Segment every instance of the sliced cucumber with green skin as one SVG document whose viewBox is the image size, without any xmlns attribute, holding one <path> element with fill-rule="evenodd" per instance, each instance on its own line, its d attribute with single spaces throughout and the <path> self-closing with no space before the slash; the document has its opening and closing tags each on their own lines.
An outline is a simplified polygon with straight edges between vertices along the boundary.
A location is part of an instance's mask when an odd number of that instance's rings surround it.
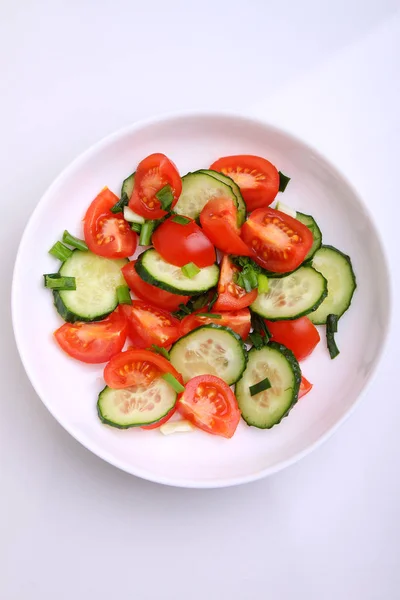
<svg viewBox="0 0 400 600">
<path fill-rule="evenodd" d="M 185 276 L 181 268 L 166 262 L 156 250 L 151 248 L 142 253 L 139 257 L 135 265 L 135 269 L 138 274 L 144 281 L 169 292 L 181 295 L 198 295 L 216 286 L 219 278 L 219 269 L 216 264 L 203 268 L 193 277 L 189 278 Z"/>
<path fill-rule="evenodd" d="M 202 210 L 209 200 L 213 198 L 222 196 L 231 198 L 237 209 L 238 205 L 236 196 L 232 188 L 227 184 L 204 172 L 198 171 L 197 172 L 189 173 L 182 178 L 182 191 L 178 201 L 173 210 L 175 213 L 189 217 L 197 220 Z"/>
<path fill-rule="evenodd" d="M 237 221 L 238 226 L 241 227 L 244 222 L 246 218 L 246 205 L 244 201 L 238 185 L 234 181 L 234 180 L 220 172 L 212 170 L 202 170 L 199 172 L 207 174 L 222 182 L 226 184 L 231 188 L 234 193 L 236 197 L 237 203 L 237 208 L 238 212 Z"/>
<path fill-rule="evenodd" d="M 296 215 L 296 219 L 306 226 L 311 232 L 313 236 L 313 243 L 311 248 L 305 258 L 303 262 L 309 261 L 315 254 L 317 250 L 321 247 L 322 241 L 322 234 L 320 229 L 315 220 L 311 215 L 307 215 L 297 211 Z"/>
<path fill-rule="evenodd" d="M 128 205 L 133 190 L 134 184 L 135 173 L 130 174 L 123 182 L 121 190 L 121 196 L 119 201 L 111 208 L 111 212 L 118 213 L 123 211 L 124 207 Z"/>
<path fill-rule="evenodd" d="M 267 346 L 257 349 L 253 348 L 249 353 L 247 366 L 241 378 L 236 384 L 235 393 L 243 418 L 248 425 L 263 429 L 271 428 L 279 423 L 286 416 L 297 401 L 301 377 L 300 367 L 293 353 L 284 346 L 271 341 Z M 271 384 L 270 388 L 252 396 L 249 388 L 267 377 Z"/>
<path fill-rule="evenodd" d="M 53 291 L 54 303 L 61 317 L 67 322 L 86 321 L 95 321 L 103 319 L 115 309 L 118 303 L 116 287 L 127 285 L 120 269 L 127 263 L 129 259 L 109 259 L 98 256 L 89 251 L 83 251 L 75 250 L 72 254 L 62 265 L 58 273 L 63 276 L 74 277 L 76 282 L 76 290 L 70 291 Z"/>
<path fill-rule="evenodd" d="M 296 319 L 308 314 L 317 309 L 326 297 L 328 289 L 326 279 L 318 272 L 310 266 L 303 266 L 284 277 L 276 278 L 268 277 L 269 291 L 266 293 L 258 295 L 255 301 L 250 307 L 252 311 L 267 319 L 272 321 Z"/>
<path fill-rule="evenodd" d="M 152 381 L 150 385 L 142 386 L 134 386 L 122 389 L 113 389 L 106 386 L 100 393 L 98 397 L 97 408 L 99 417 L 102 422 L 111 426 L 121 429 L 125 429 L 133 427 L 138 427 L 155 423 L 168 414 L 176 404 L 177 394 L 169 384 L 163 378 L 158 378 Z"/>
<path fill-rule="evenodd" d="M 312 266 L 327 279 L 328 291 L 327 297 L 315 312 L 309 315 L 310 320 L 315 324 L 325 324 L 329 314 L 335 314 L 340 318 L 350 306 L 354 292 L 357 286 L 355 276 L 351 262 L 350 257 L 333 247 L 324 244 L 315 254 L 312 260 Z"/>
<path fill-rule="evenodd" d="M 235 383 L 241 376 L 245 368 L 247 360 L 247 353 L 243 342 L 239 336 L 229 328 L 213 324 L 209 324 L 197 328 L 181 338 L 175 343 L 170 351 L 170 361 L 177 371 L 181 373 L 185 383 L 196 376 L 206 374 L 214 375 L 221 378 L 229 385 Z"/>
</svg>

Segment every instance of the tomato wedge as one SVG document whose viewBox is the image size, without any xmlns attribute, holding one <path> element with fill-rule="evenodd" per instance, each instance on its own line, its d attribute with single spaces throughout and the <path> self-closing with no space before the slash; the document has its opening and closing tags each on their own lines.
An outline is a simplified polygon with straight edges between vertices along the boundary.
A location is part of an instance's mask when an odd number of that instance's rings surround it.
<svg viewBox="0 0 400 600">
<path fill-rule="evenodd" d="M 128 336 L 136 348 L 150 348 L 152 344 L 164 347 L 170 346 L 173 342 L 177 340 L 180 334 L 180 321 L 174 317 L 168 312 L 142 301 L 133 301 L 131 305 L 120 305 L 119 309 L 127 320 L 128 326 Z"/>
<path fill-rule="evenodd" d="M 110 314 L 108 317 L 101 321 L 90 323 L 77 322 L 75 323 L 66 323 L 54 332 L 55 338 L 61 348 L 71 357 L 86 363 L 96 364 L 106 362 L 113 356 L 121 351 L 125 343 L 127 335 L 127 323 L 125 317 L 116 311 Z"/>
<path fill-rule="evenodd" d="M 170 373 L 183 385 L 182 376 L 177 372 L 168 360 L 163 357 L 148 350 L 136 349 L 131 349 L 121 352 L 114 356 L 106 366 L 104 370 L 104 380 L 109 387 L 116 389 L 121 389 L 133 386 L 142 386 L 146 387 L 155 379 L 166 373 Z"/>
<path fill-rule="evenodd" d="M 180 304 L 186 304 L 189 300 L 189 296 L 184 296 L 170 293 L 148 283 L 142 280 L 135 270 L 135 261 L 131 261 L 122 268 L 123 275 L 128 286 L 137 297 L 154 305 L 169 311 L 173 311 L 177 310 Z"/>
<path fill-rule="evenodd" d="M 210 169 L 218 171 L 232 178 L 239 187 L 247 206 L 249 212 L 261 207 L 265 207 L 271 204 L 279 190 L 279 173 L 275 166 L 267 160 L 258 156 L 248 155 L 237 155 L 220 158 L 211 165 Z"/>
<path fill-rule="evenodd" d="M 185 224 L 174 221 L 174 216 L 168 219 L 157 228 L 152 237 L 153 246 L 166 261 L 174 265 L 181 267 L 190 262 L 192 262 L 200 268 L 206 267 L 212 265 L 216 260 L 215 248 L 208 238 L 199 226 L 192 220 Z"/>
<path fill-rule="evenodd" d="M 312 389 L 313 385 L 303 376 L 302 376 L 299 390 L 298 397 L 299 399 L 305 395 Z"/>
<path fill-rule="evenodd" d="M 229 327 L 244 339 L 245 341 L 250 333 L 251 325 L 251 316 L 248 307 L 240 310 L 227 312 L 212 312 L 221 318 L 214 319 L 213 317 L 202 316 L 202 312 L 194 313 L 183 318 L 181 322 L 181 336 L 185 335 L 194 329 L 200 326 L 212 323 L 224 326 Z"/>
<path fill-rule="evenodd" d="M 150 155 L 139 163 L 135 175 L 133 192 L 129 202 L 129 206 L 133 211 L 147 219 L 159 219 L 166 215 L 166 211 L 162 209 L 160 202 L 155 195 L 168 184 L 171 188 L 173 196 L 173 200 L 170 209 L 175 205 L 182 191 L 182 182 L 178 171 L 174 163 L 163 154 L 159 153 L 155 153 Z"/>
<path fill-rule="evenodd" d="M 210 200 L 204 207 L 200 215 L 200 222 L 207 236 L 216 247 L 229 254 L 251 256 L 252 253 L 240 237 L 240 230 L 237 225 L 237 209 L 230 198 L 224 197 L 218 197 Z"/>
<path fill-rule="evenodd" d="M 254 260 L 267 270 L 279 273 L 289 272 L 297 268 L 304 260 L 313 243 L 313 237 L 311 231 L 299 221 L 282 212 L 269 208 L 255 210 L 244 224 L 242 228 L 242 238 L 252 251 Z"/>
<path fill-rule="evenodd" d="M 84 218 L 84 235 L 86 243 L 90 250 L 97 255 L 109 258 L 124 258 L 129 257 L 134 254 L 137 246 L 138 237 L 136 233 L 132 231 L 129 225 L 124 219 L 122 213 L 114 214 L 109 210 L 120 199 L 106 187 L 105 187 L 92 202 L 88 209 Z"/>
<path fill-rule="evenodd" d="M 220 267 L 220 276 L 218 284 L 218 298 L 213 307 L 213 311 L 236 311 L 247 307 L 254 302 L 257 296 L 257 289 L 252 290 L 251 292 L 246 292 L 246 290 L 234 282 L 234 274 L 241 270 L 233 264 L 227 255 L 224 255 Z"/>
<path fill-rule="evenodd" d="M 224 381 L 217 377 L 212 375 L 202 375 L 192 378 L 186 385 L 185 390 L 180 397 L 178 401 L 178 410 L 189 420 L 201 429 L 209 433 L 222 436 L 226 438 L 231 438 L 236 430 L 239 423 L 241 414 L 235 397 L 231 389 Z"/>
<path fill-rule="evenodd" d="M 272 322 L 266 320 L 265 322 L 272 335 L 271 340 L 282 344 L 291 350 L 294 354 L 298 361 L 303 360 L 310 355 L 320 340 L 320 335 L 314 324 L 305 316 L 294 320 Z"/>
</svg>

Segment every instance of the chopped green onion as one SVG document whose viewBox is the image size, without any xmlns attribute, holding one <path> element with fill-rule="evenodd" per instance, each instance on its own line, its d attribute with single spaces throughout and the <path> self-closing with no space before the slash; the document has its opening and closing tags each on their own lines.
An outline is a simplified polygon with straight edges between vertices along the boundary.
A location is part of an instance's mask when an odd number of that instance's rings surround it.
<svg viewBox="0 0 400 600">
<path fill-rule="evenodd" d="M 209 293 L 207 292 L 205 293 L 200 295 L 190 300 L 190 307 L 193 313 L 193 311 L 198 310 L 205 307 L 208 303 L 209 299 Z"/>
<path fill-rule="evenodd" d="M 327 316 L 326 329 L 326 333 L 327 345 L 330 355 L 331 359 L 334 359 L 340 352 L 338 348 L 335 340 L 334 335 L 337 331 L 338 327 L 337 326 L 339 318 L 336 314 L 330 314 Z"/>
<path fill-rule="evenodd" d="M 208 306 L 208 310 L 210 311 L 216 302 L 218 298 L 218 294 L 216 291 L 213 297 Z"/>
<path fill-rule="evenodd" d="M 140 235 L 142 227 L 142 225 L 138 223 L 132 222 L 131 225 L 131 230 L 136 232 L 136 233 Z"/>
<path fill-rule="evenodd" d="M 174 199 L 171 186 L 170 185 L 166 185 L 154 195 L 160 201 L 162 209 L 166 211 L 169 211 L 171 207 L 172 203 Z"/>
<path fill-rule="evenodd" d="M 280 170 L 279 173 L 279 190 L 280 192 L 284 192 L 291 178 L 284 175 Z"/>
<path fill-rule="evenodd" d="M 146 220 L 144 224 L 142 225 L 140 235 L 139 241 L 139 245 L 144 246 L 150 245 L 151 242 L 151 238 L 154 228 L 155 225 L 153 220 Z"/>
<path fill-rule="evenodd" d="M 189 262 L 181 268 L 183 275 L 188 278 L 192 278 L 196 276 L 200 271 L 199 267 L 195 264 L 193 262 Z"/>
<path fill-rule="evenodd" d="M 156 353 L 161 355 L 168 360 L 170 360 L 170 356 L 168 351 L 165 348 L 152 344 L 150 350 Z"/>
<path fill-rule="evenodd" d="M 129 198 L 126 196 L 127 197 L 122 197 L 117 203 L 110 208 L 110 210 L 113 214 L 117 214 L 118 213 L 123 212 L 124 207 L 127 206 L 128 202 L 129 202 Z"/>
<path fill-rule="evenodd" d="M 247 343 L 251 343 L 256 349 L 260 349 L 263 347 L 264 343 L 264 339 L 261 335 L 261 334 L 255 331 L 254 331 L 249 334 L 249 342 Z"/>
<path fill-rule="evenodd" d="M 250 395 L 253 396 L 272 387 L 272 386 L 269 379 L 265 377 L 265 379 L 252 386 L 249 387 Z"/>
<path fill-rule="evenodd" d="M 62 291 L 65 290 L 76 290 L 76 282 L 75 277 L 70 277 L 62 276 L 58 273 L 53 274 L 47 274 L 43 275 L 44 279 L 44 283 L 45 287 L 50 289 Z"/>
<path fill-rule="evenodd" d="M 267 276 L 263 274 L 259 274 L 258 277 L 258 293 L 260 294 L 267 293 L 269 290 L 269 285 Z"/>
<path fill-rule="evenodd" d="M 264 344 L 267 344 L 269 340 L 272 336 L 263 318 L 256 314 L 252 312 L 251 315 L 251 324 L 254 331 L 258 333 L 264 337 Z"/>
<path fill-rule="evenodd" d="M 180 304 L 179 305 L 179 309 L 186 314 L 190 315 L 192 311 L 187 306 L 182 303 Z"/>
<path fill-rule="evenodd" d="M 184 386 L 170 373 L 166 373 L 162 375 L 162 378 L 173 388 L 176 393 L 180 393 L 184 391 Z"/>
<path fill-rule="evenodd" d="M 252 269 L 243 268 L 242 272 L 236 273 L 234 278 L 235 282 L 238 285 L 243 288 L 249 293 L 258 286 L 258 277 L 256 272 Z"/>
<path fill-rule="evenodd" d="M 61 242 L 57 241 L 52 247 L 49 251 L 49 255 L 50 254 L 56 258 L 63 262 L 72 255 L 72 250 L 70 249 Z"/>
<path fill-rule="evenodd" d="M 130 294 L 129 287 L 125 285 L 121 285 L 116 288 L 118 303 L 121 304 L 126 304 L 130 305 L 132 304 L 132 300 Z"/>
<path fill-rule="evenodd" d="M 192 220 L 188 218 L 180 215 L 176 215 L 170 220 L 173 222 L 178 224 L 185 225 L 189 224 L 191 221 Z"/>
<path fill-rule="evenodd" d="M 66 244 L 75 248 L 81 251 L 88 251 L 88 247 L 84 240 L 79 239 L 72 235 L 66 230 L 65 230 L 63 234 L 63 236 L 62 241 Z"/>
<path fill-rule="evenodd" d="M 213 313 L 200 313 L 196 316 L 203 317 L 217 319 L 221 319 L 222 317 L 222 315 Z"/>
</svg>

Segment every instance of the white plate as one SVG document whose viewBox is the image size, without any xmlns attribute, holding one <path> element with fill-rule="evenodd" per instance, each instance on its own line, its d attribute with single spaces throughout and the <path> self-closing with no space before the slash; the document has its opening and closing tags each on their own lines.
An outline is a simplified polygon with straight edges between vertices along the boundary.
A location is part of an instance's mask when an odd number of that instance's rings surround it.
<svg viewBox="0 0 400 600">
<path fill-rule="evenodd" d="M 369 381 L 381 354 L 389 323 L 390 299 L 387 267 L 379 237 L 365 207 L 347 181 L 324 158 L 294 137 L 263 123 L 236 116 L 208 114 L 191 114 L 151 120 L 136 124 L 109 137 L 92 147 L 63 172 L 48 190 L 36 208 L 24 232 L 15 266 L 12 300 L 13 323 L 18 348 L 27 373 L 36 391 L 48 409 L 64 428 L 87 448 L 108 462 L 132 474 L 161 483 L 190 487 L 211 487 L 226 486 L 255 480 L 283 468 L 303 456 L 329 435 L 349 413 Z M 102 425 L 96 414 L 97 394 L 103 387 L 101 366 L 88 366 L 68 358 L 56 345 L 51 334 L 62 322 L 52 305 L 51 294 L 43 288 L 42 274 L 57 270 L 57 263 L 47 251 L 66 229 L 82 237 L 81 220 L 89 203 L 105 184 L 118 194 L 123 179 L 134 170 L 139 160 L 152 152 L 162 152 L 171 157 L 182 173 L 208 167 L 215 159 L 223 155 L 244 153 L 265 156 L 292 179 L 288 188 L 280 197 L 285 203 L 314 216 L 322 231 L 324 242 L 335 246 L 351 256 L 358 284 L 351 308 L 340 321 L 337 338 L 341 353 L 334 361 L 330 361 L 321 327 L 321 342 L 311 357 L 302 363 L 303 374 L 315 385 L 312 392 L 298 402 L 288 417 L 278 426 L 266 431 L 250 428 L 241 422 L 231 441 L 198 431 L 165 437 L 159 432 L 134 429 L 121 431 Z M 30 310 L 25 310 L 28 297 Z"/>
</svg>

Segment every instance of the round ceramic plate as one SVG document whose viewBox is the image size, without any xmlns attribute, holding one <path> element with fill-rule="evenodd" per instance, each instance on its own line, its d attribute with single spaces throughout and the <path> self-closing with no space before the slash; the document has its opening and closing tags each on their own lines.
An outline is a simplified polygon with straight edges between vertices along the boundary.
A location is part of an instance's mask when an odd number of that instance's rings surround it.
<svg viewBox="0 0 400 600">
<path fill-rule="evenodd" d="M 48 409 L 64 428 L 87 448 L 108 462 L 132 474 L 161 483 L 190 487 L 216 487 L 248 482 L 275 472 L 303 456 L 331 433 L 347 416 L 368 383 L 380 357 L 388 328 L 390 298 L 386 263 L 379 238 L 367 210 L 345 178 L 319 154 L 291 135 L 261 122 L 230 115 L 191 114 L 152 120 L 136 124 L 105 139 L 87 151 L 62 173 L 39 202 L 27 226 L 21 242 L 15 266 L 12 301 L 14 331 L 19 351 L 27 373 L 36 391 Z M 351 256 L 358 284 L 351 307 L 340 321 L 337 339 L 341 354 L 332 362 L 326 348 L 324 331 L 321 327 L 321 342 L 310 358 L 301 364 L 303 373 L 314 385 L 312 392 L 298 402 L 287 418 L 271 430 L 259 430 L 240 423 L 234 437 L 229 440 L 198 431 L 165 437 L 160 432 L 135 429 L 122 431 L 100 424 L 96 410 L 97 395 L 103 387 L 102 366 L 82 364 L 67 357 L 55 344 L 51 334 L 62 323 L 53 306 L 51 293 L 43 288 L 42 274 L 56 271 L 59 265 L 47 252 L 65 229 L 82 237 L 81 220 L 90 202 L 105 185 L 119 195 L 122 180 L 135 169 L 141 159 L 153 152 L 164 152 L 175 162 L 182 174 L 209 166 L 218 157 L 231 154 L 252 154 L 266 157 L 292 179 L 280 199 L 300 211 L 314 216 L 322 231 L 324 243 L 331 244 Z M 31 309 L 26 311 L 27 293 Z"/>
</svg>

